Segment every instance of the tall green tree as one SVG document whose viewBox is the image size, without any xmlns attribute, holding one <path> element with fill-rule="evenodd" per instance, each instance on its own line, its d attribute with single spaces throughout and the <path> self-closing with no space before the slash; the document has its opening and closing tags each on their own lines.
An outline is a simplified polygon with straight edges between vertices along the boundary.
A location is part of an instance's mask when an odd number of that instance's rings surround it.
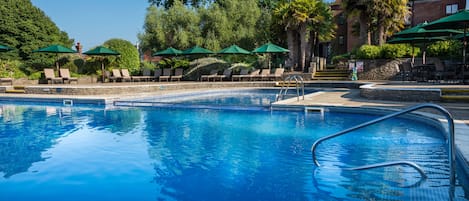
<svg viewBox="0 0 469 201">
<path fill-rule="evenodd" d="M 41 63 L 52 64 L 56 58 L 55 55 L 40 54 L 32 53 L 33 50 L 53 44 L 60 44 L 69 47 L 73 46 L 73 40 L 68 37 L 67 33 L 59 30 L 59 29 L 44 12 L 36 7 L 28 0 L 0 0 L 0 42 L 14 48 L 14 50 L 0 55 L 0 58 L 7 59 L 20 59 L 26 61 L 29 65 L 38 66 L 33 64 Z"/>
<path fill-rule="evenodd" d="M 130 72 L 134 73 L 139 71 L 140 67 L 140 63 L 139 54 L 137 48 L 130 42 L 126 40 L 120 39 L 110 39 L 104 43 L 104 46 L 116 51 L 120 53 L 120 56 L 116 58 L 112 63 L 111 61 L 111 66 L 117 67 L 120 68 L 125 68 L 129 69 Z"/>
<path fill-rule="evenodd" d="M 373 11 L 372 5 L 374 0 L 343 0 L 342 2 L 342 6 L 347 14 L 349 15 L 347 16 L 357 16 L 358 14 L 359 22 L 359 44 L 363 45 L 364 44 L 372 45 L 371 44 L 371 37 L 369 29 L 370 29 L 371 20 L 372 20 L 370 16 Z"/>
<path fill-rule="evenodd" d="M 153 50 L 151 51 L 161 50 L 167 47 L 172 47 L 180 49 L 185 49 L 194 45 L 202 45 L 202 39 L 200 35 L 201 30 L 199 25 L 200 19 L 199 15 L 195 9 L 184 6 L 181 1 L 175 0 L 173 6 L 166 10 L 162 8 L 154 6 L 150 6 L 148 9 L 144 25 L 145 32 L 139 35 L 143 50 Z"/>
<path fill-rule="evenodd" d="M 148 1 L 151 5 L 159 7 L 163 7 L 167 9 L 173 6 L 177 0 L 148 0 Z M 182 0 L 182 3 L 185 5 L 193 7 L 198 7 L 203 6 L 213 1 L 211 0 Z"/>
</svg>

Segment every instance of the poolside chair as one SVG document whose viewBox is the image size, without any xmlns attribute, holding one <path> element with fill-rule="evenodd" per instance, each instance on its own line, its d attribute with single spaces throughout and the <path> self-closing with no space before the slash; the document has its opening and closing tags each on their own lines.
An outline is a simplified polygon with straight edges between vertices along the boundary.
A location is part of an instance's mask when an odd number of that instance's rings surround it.
<svg viewBox="0 0 469 201">
<path fill-rule="evenodd" d="M 273 74 L 269 74 L 267 77 L 267 80 L 271 80 L 270 79 L 274 80 L 274 81 L 279 79 L 282 80 L 282 77 L 285 69 L 283 68 L 276 68 Z"/>
<path fill-rule="evenodd" d="M 250 73 L 251 74 L 245 75 L 240 77 L 241 81 L 243 78 L 248 78 L 250 82 L 251 81 L 252 81 L 253 78 L 258 77 L 261 70 L 259 69 L 255 69 L 255 70 Z"/>
<path fill-rule="evenodd" d="M 262 69 L 259 74 L 256 75 L 255 73 L 251 78 L 251 80 L 261 80 L 268 79 L 268 77 L 270 74 L 270 69 Z"/>
<path fill-rule="evenodd" d="M 231 77 L 232 69 L 226 69 L 224 70 L 222 75 L 217 75 L 213 77 L 213 80 L 216 81 L 216 79 L 220 79 L 218 80 L 221 81 L 224 79 L 229 79 Z"/>
<path fill-rule="evenodd" d="M 237 75 L 232 75 L 231 78 L 232 82 L 233 81 L 236 79 L 238 79 L 238 81 L 241 81 L 241 77 L 247 75 L 248 75 L 249 71 L 248 69 L 243 69 L 239 72 L 241 73 Z"/>
<path fill-rule="evenodd" d="M 71 78 L 69 69 L 64 68 L 60 68 L 62 69 L 59 69 L 59 73 L 61 78 L 62 78 L 64 83 L 66 82 L 64 81 L 68 81 L 69 84 L 73 81 L 77 83 L 78 85 L 78 78 L 74 77 L 72 77 Z"/>
<path fill-rule="evenodd" d="M 179 68 L 175 69 L 175 74 L 171 76 L 170 81 L 180 81 L 182 79 L 183 75 L 183 70 L 182 68 Z"/>
<path fill-rule="evenodd" d="M 122 81 L 122 77 L 121 73 L 119 69 L 112 69 L 112 76 L 109 77 L 109 80 L 114 82 L 118 81 Z"/>
<path fill-rule="evenodd" d="M 2 77 L 4 78 L 0 78 L 0 84 L 6 83 L 10 83 L 8 84 L 13 85 L 13 78 L 7 77 Z"/>
<path fill-rule="evenodd" d="M 63 83 L 63 78 L 59 77 L 55 77 L 55 74 L 53 69 L 49 68 L 45 68 L 44 70 L 44 74 L 47 82 L 51 81 L 51 84 L 58 83 Z"/>
<path fill-rule="evenodd" d="M 210 81 L 210 78 L 214 78 L 218 73 L 218 70 L 211 70 L 209 74 L 207 75 L 203 75 L 200 77 L 200 81 L 202 81 L 207 80 L 205 81 Z"/>
<path fill-rule="evenodd" d="M 121 69 L 122 80 L 125 81 L 131 81 L 129 82 L 133 81 L 133 79 L 128 70 L 129 69 Z"/>
<path fill-rule="evenodd" d="M 163 71 L 163 75 L 159 76 L 159 81 L 161 82 L 163 80 L 169 81 L 171 76 L 172 69 L 170 68 L 164 68 Z"/>
<path fill-rule="evenodd" d="M 156 69 L 155 70 L 154 75 L 152 79 L 155 81 L 159 80 L 159 76 L 160 77 L 162 73 L 162 69 L 158 68 Z"/>
</svg>

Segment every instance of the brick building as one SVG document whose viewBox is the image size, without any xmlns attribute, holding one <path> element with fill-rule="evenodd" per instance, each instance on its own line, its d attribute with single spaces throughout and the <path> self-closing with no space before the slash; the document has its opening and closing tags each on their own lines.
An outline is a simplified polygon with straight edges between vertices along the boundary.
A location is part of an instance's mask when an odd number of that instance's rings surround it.
<svg viewBox="0 0 469 201">
<path fill-rule="evenodd" d="M 459 10 L 463 9 L 467 9 L 466 6 L 469 6 L 469 0 L 409 0 L 408 6 L 411 14 L 406 21 L 406 26 L 410 27 L 426 21 L 430 22 L 455 13 Z M 343 54 L 350 51 L 354 48 L 358 46 L 358 36 L 352 34 L 353 27 L 357 22 L 357 17 L 348 17 L 346 15 L 341 7 L 342 0 L 337 0 L 331 4 L 331 9 L 333 13 L 335 22 L 337 23 L 336 38 L 331 41 L 332 51 L 334 55 Z"/>
</svg>

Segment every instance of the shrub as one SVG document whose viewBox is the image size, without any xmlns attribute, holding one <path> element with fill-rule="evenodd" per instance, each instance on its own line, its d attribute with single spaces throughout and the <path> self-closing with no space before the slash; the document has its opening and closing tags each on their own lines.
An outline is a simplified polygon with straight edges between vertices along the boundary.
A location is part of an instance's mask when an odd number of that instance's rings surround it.
<svg viewBox="0 0 469 201">
<path fill-rule="evenodd" d="M 21 62 L 17 60 L 6 61 L 4 60 L 0 60 L 0 77 L 10 77 L 17 78 L 26 77 L 26 75 L 25 73 L 21 71 L 22 67 L 24 64 Z"/>
<path fill-rule="evenodd" d="M 461 57 L 462 55 L 462 51 L 461 51 L 463 47 L 462 43 L 459 41 L 452 40 L 449 40 L 445 41 L 438 41 L 428 46 L 427 49 L 428 56 L 439 57 L 450 57 L 454 56 Z"/>
<path fill-rule="evenodd" d="M 188 68 L 190 63 L 188 60 L 184 59 L 172 58 L 173 59 L 167 58 L 166 58 L 162 60 L 156 65 L 160 68 L 181 68 L 186 69 Z"/>
<path fill-rule="evenodd" d="M 139 71 L 140 69 L 140 63 L 139 54 L 137 48 L 130 42 L 126 40 L 120 39 L 110 39 L 104 43 L 104 46 L 109 48 L 120 53 L 121 54 L 117 58 L 112 60 L 109 66 L 112 67 L 123 68 L 127 68 L 130 72 L 132 74 Z M 110 60 L 111 58 L 106 57 Z"/>
<path fill-rule="evenodd" d="M 332 57 L 332 62 L 335 63 L 345 62 L 350 59 L 351 54 L 350 53 L 346 53 L 346 54 L 337 55 Z"/>
<path fill-rule="evenodd" d="M 363 45 L 358 49 L 356 55 L 358 60 L 359 59 L 375 59 L 380 57 L 381 55 L 381 50 L 378 46 L 368 45 Z"/>
<path fill-rule="evenodd" d="M 385 45 L 381 46 L 381 57 L 386 59 L 390 59 L 401 58 L 405 56 L 407 52 L 404 44 L 383 44 Z"/>
</svg>

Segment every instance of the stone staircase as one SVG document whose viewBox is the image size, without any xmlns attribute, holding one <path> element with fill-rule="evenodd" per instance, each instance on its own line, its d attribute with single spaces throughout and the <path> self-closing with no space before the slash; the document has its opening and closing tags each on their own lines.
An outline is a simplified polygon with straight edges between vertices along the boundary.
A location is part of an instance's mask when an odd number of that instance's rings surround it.
<svg viewBox="0 0 469 201">
<path fill-rule="evenodd" d="M 327 70 L 316 71 L 313 75 L 312 80 L 334 80 L 339 81 L 350 80 L 349 75 L 350 77 L 350 73 L 348 70 L 334 69 L 325 69 Z"/>
<path fill-rule="evenodd" d="M 442 102 L 452 102 L 469 103 L 469 88 L 465 89 L 442 89 L 441 92 L 442 93 L 441 98 Z"/>
<path fill-rule="evenodd" d="M 25 87 L 23 86 L 13 86 L 6 88 L 5 93 L 25 93 Z"/>
</svg>

